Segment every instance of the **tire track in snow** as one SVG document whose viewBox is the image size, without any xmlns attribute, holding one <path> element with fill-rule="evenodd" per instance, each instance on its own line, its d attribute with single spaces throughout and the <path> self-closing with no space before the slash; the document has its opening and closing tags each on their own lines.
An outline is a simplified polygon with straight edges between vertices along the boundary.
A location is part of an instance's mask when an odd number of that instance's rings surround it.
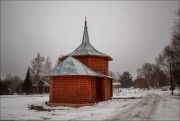
<svg viewBox="0 0 180 121">
<path fill-rule="evenodd" d="M 127 109 L 121 112 L 112 119 L 110 120 L 114 121 L 115 119 L 115 121 L 120 120 L 138 120 L 151 119 L 152 115 L 154 115 L 154 111 L 155 112 L 160 99 L 158 98 L 161 98 L 157 95 L 153 94 L 148 94 L 146 97 L 142 98 L 143 99 L 133 105 Z"/>
</svg>

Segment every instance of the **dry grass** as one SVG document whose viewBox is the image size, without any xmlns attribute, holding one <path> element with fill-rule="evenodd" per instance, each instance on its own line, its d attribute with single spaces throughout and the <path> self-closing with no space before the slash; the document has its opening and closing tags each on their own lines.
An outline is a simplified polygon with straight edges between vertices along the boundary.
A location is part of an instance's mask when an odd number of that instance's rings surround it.
<svg viewBox="0 0 180 121">
<path fill-rule="evenodd" d="M 55 110 L 53 109 L 46 109 L 42 106 L 29 105 L 29 107 L 27 107 L 31 110 L 42 111 L 48 111 L 49 112 Z"/>
</svg>

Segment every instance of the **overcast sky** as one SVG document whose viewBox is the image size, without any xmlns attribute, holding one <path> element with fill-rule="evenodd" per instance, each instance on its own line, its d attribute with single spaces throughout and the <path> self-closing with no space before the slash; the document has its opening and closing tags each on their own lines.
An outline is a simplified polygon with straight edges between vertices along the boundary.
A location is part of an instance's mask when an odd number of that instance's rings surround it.
<svg viewBox="0 0 180 121">
<path fill-rule="evenodd" d="M 136 76 L 136 71 L 144 62 L 154 63 L 157 56 L 163 50 L 164 46 L 170 43 L 170 35 L 172 26 L 177 14 L 175 14 L 179 7 L 179 1 L 112 1 L 114 2 L 106 1 L 67 1 L 69 2 L 61 1 L 1 1 L 1 78 L 5 77 L 7 73 L 15 75 L 19 75 L 23 80 L 25 76 L 27 69 L 31 64 L 31 60 L 36 56 L 38 52 L 45 57 L 49 56 L 54 64 L 59 56 L 68 54 L 78 47 L 82 40 L 84 25 L 84 20 L 86 15 L 90 42 L 97 50 L 111 56 L 114 60 L 110 62 L 109 66 L 111 71 L 123 73 L 124 71 L 128 71 L 132 74 L 134 79 Z"/>
</svg>

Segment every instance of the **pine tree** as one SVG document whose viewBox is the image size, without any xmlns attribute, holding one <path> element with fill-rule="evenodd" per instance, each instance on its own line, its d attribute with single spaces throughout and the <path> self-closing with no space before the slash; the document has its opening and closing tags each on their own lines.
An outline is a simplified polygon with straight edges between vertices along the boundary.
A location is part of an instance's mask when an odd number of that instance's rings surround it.
<svg viewBox="0 0 180 121">
<path fill-rule="evenodd" d="M 122 76 L 121 74 L 121 80 L 120 81 L 122 89 L 123 88 L 129 88 L 133 86 L 132 77 L 130 73 L 128 72 L 124 72 Z"/>
<path fill-rule="evenodd" d="M 30 94 L 32 91 L 32 81 L 30 77 L 30 74 L 29 67 L 27 71 L 26 77 L 23 84 L 23 92 L 27 93 L 25 94 Z"/>
</svg>

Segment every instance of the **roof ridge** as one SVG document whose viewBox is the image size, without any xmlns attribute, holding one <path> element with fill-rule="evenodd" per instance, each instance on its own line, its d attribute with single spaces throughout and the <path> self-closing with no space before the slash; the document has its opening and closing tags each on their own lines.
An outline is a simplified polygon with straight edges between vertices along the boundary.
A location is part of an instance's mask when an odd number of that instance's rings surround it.
<svg viewBox="0 0 180 121">
<path fill-rule="evenodd" d="M 110 58 L 111 61 L 111 57 L 101 52 L 100 52 L 93 47 L 90 42 L 87 28 L 87 21 L 85 20 L 84 32 L 83 34 L 82 43 L 72 52 L 66 55 L 68 56 L 83 55 L 94 55 L 101 56 L 105 56 L 109 58 Z"/>
<path fill-rule="evenodd" d="M 52 76 L 65 75 L 85 75 L 96 76 L 100 76 L 100 75 L 90 68 L 88 67 L 80 61 L 79 60 L 74 58 L 74 57 L 69 56 L 69 57 L 64 60 L 59 64 L 52 70 L 49 72 L 48 76 Z M 73 65 L 71 66 L 69 66 L 71 67 L 67 69 L 64 67 L 70 63 L 67 63 L 67 61 L 72 61 Z"/>
<path fill-rule="evenodd" d="M 85 23 L 83 36 L 82 43 L 90 43 L 89 40 L 88 32 L 87 27 L 87 22 L 85 17 Z"/>
</svg>

